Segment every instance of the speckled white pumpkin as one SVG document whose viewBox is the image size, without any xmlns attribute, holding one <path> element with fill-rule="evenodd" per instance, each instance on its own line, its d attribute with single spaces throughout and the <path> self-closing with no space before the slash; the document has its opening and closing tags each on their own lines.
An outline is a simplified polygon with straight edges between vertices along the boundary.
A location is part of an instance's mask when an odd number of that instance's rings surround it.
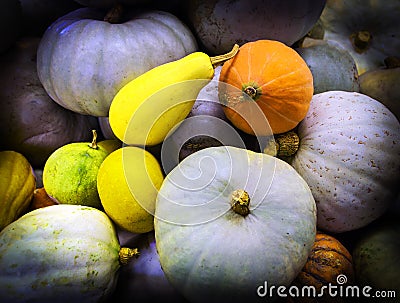
<svg viewBox="0 0 400 303">
<path fill-rule="evenodd" d="M 300 145 L 299 149 L 290 162 L 306 181 L 310 187 L 317 204 L 317 212 L 318 228 L 332 232 L 343 232 L 353 230 L 365 226 L 382 215 L 396 196 L 399 190 L 400 178 L 400 124 L 394 115 L 381 103 L 365 95 L 356 92 L 330 91 L 314 95 L 306 118 L 299 124 L 298 133 L 300 140 Z"/>
<path fill-rule="evenodd" d="M 119 259 L 120 246 L 114 225 L 105 213 L 90 207 L 75 205 L 55 205 L 37 209 L 26 214 L 3 229 L 0 234 L 0 299 L 2 303 L 17 302 L 100 302 L 109 297 L 115 288 L 118 271 L 120 266 Z"/>
</svg>

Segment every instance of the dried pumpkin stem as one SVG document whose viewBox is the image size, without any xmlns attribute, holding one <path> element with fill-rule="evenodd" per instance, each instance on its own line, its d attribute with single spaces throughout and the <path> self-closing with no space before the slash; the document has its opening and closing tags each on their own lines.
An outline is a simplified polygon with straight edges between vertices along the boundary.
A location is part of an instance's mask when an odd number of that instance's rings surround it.
<svg viewBox="0 0 400 303">
<path fill-rule="evenodd" d="M 96 130 L 92 130 L 93 136 L 92 142 L 89 145 L 90 148 L 96 149 L 98 148 L 97 143 L 97 134 Z"/>
<path fill-rule="evenodd" d="M 229 52 L 225 54 L 212 57 L 210 57 L 211 63 L 214 67 L 232 58 L 236 55 L 239 50 L 239 45 L 237 44 L 235 44 L 230 52 Z"/>
<path fill-rule="evenodd" d="M 296 132 L 292 131 L 290 131 L 276 136 L 275 139 L 276 148 L 278 157 L 288 157 L 292 156 L 296 153 L 298 149 L 300 144 L 300 140 Z"/>
<path fill-rule="evenodd" d="M 369 46 L 372 38 L 371 34 L 367 31 L 359 31 L 357 32 L 352 34 L 350 38 L 356 51 L 356 52 L 361 53 L 365 51 Z"/>
<path fill-rule="evenodd" d="M 128 264 L 133 257 L 139 257 L 140 253 L 137 248 L 135 248 L 121 247 L 119 253 L 119 261 L 121 265 L 125 265 Z"/>
<path fill-rule="evenodd" d="M 249 206 L 250 202 L 250 198 L 248 194 L 245 190 L 240 189 L 233 191 L 233 192 L 231 196 L 231 207 L 234 212 L 243 216 L 247 216 L 250 212 Z"/>
</svg>

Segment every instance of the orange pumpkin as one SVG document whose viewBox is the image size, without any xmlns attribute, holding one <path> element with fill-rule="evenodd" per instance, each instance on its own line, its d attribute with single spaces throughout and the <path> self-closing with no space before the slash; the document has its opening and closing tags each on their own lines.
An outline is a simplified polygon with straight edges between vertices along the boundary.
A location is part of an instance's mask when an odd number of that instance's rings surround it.
<svg viewBox="0 0 400 303">
<path fill-rule="evenodd" d="M 242 44 L 237 55 L 223 64 L 220 75 L 219 94 L 220 100 L 224 107 L 225 114 L 235 127 L 249 134 L 262 136 L 269 135 L 271 130 L 275 134 L 286 132 L 296 127 L 299 122 L 305 117 L 314 91 L 312 73 L 304 60 L 294 49 L 278 41 L 270 40 L 259 40 Z M 266 127 L 268 121 L 271 128 Z"/>
<path fill-rule="evenodd" d="M 342 284 L 345 285 L 354 285 L 354 271 L 352 257 L 346 247 L 336 238 L 330 235 L 321 232 L 317 232 L 315 241 L 311 252 L 306 263 L 301 271 L 292 283 L 295 286 L 299 289 L 304 286 L 315 288 L 317 296 L 322 292 L 321 288 L 330 284 L 338 286 Z M 316 302 L 320 303 L 325 302 L 342 302 L 342 298 L 329 296 L 328 291 L 324 291 L 324 296 L 316 298 L 316 296 L 303 297 L 299 298 L 293 298 L 292 302 L 296 302 L 307 303 Z"/>
</svg>

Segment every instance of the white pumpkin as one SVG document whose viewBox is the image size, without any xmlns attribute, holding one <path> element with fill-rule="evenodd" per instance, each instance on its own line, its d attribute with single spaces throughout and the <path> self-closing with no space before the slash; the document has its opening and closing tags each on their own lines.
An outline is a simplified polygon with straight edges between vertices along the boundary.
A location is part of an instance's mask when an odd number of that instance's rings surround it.
<svg viewBox="0 0 400 303">
<path fill-rule="evenodd" d="M 156 245 L 162 267 L 166 276 L 173 286 L 191 302 L 243 302 L 260 301 L 264 290 L 260 290 L 266 281 L 271 285 L 289 285 L 304 265 L 314 242 L 316 230 L 315 202 L 306 183 L 292 167 L 283 161 L 268 155 L 230 146 L 208 147 L 189 155 L 168 174 L 158 194 L 155 215 L 155 229 Z"/>
<path fill-rule="evenodd" d="M 110 104 L 118 91 L 126 84 L 138 76 L 156 66 L 179 59 L 192 52 L 197 51 L 197 43 L 194 36 L 185 24 L 172 14 L 160 11 L 141 11 L 131 8 L 126 10 L 120 23 L 110 23 L 104 20 L 106 12 L 90 8 L 80 8 L 58 19 L 47 29 L 42 38 L 37 53 L 37 66 L 39 78 L 48 94 L 58 103 L 66 108 L 78 113 L 96 116 L 108 116 Z"/>
<path fill-rule="evenodd" d="M 400 124 L 392 112 L 380 102 L 368 96 L 356 92 L 330 91 L 314 95 L 306 118 L 300 123 L 297 131 L 300 139 L 299 149 L 290 161 L 292 165 L 306 181 L 310 187 L 317 204 L 317 211 L 318 227 L 323 230 L 334 232 L 344 232 L 360 228 L 365 226 L 379 217 L 384 213 L 399 191 L 400 177 Z"/>
</svg>

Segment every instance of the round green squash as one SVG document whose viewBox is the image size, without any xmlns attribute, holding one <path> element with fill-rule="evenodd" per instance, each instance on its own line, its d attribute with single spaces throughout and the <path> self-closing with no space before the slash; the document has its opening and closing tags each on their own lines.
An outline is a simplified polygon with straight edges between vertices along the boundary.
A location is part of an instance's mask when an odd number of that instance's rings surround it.
<svg viewBox="0 0 400 303">
<path fill-rule="evenodd" d="M 240 148 L 227 146 L 205 148 L 188 156 L 168 174 L 158 194 L 154 221 L 156 245 L 161 264 L 168 281 L 191 302 L 258 302 L 261 298 L 265 281 L 270 285 L 289 285 L 303 267 L 311 250 L 316 234 L 316 211 L 314 199 L 307 184 L 292 167 L 283 161 L 274 157 Z"/>
<path fill-rule="evenodd" d="M 397 217 L 389 217 L 384 221 L 380 221 L 364 231 L 356 241 L 352 254 L 354 266 L 357 282 L 363 286 L 369 286 L 376 290 L 387 290 L 396 291 L 396 298 L 400 292 L 400 236 L 400 225 Z"/>
<path fill-rule="evenodd" d="M 327 0 L 300 1 L 284 0 L 279 1 L 263 0 L 252 0 L 254 1 L 240 0 L 236 1 L 224 0 L 200 1 L 202 0 L 188 0 L 185 6 L 185 11 L 188 21 L 200 43 L 207 53 L 213 55 L 224 53 L 230 50 L 235 43 L 241 45 L 247 42 L 263 39 L 276 40 L 280 41 L 288 45 L 291 45 L 302 37 L 311 29 L 318 19 Z"/>
<path fill-rule="evenodd" d="M 350 0 L 327 0 L 326 5 L 320 17 L 321 24 L 324 29 L 324 40 L 332 40 L 341 44 L 353 57 L 357 65 L 359 75 L 369 70 L 379 67 L 384 67 L 384 59 L 391 56 L 398 56 L 400 47 L 400 21 L 399 17 L 400 9 L 400 3 L 398 0 L 376 1 Z"/>
<path fill-rule="evenodd" d="M 358 73 L 355 61 L 348 51 L 333 42 L 329 43 L 323 40 L 305 39 L 302 46 L 295 49 L 305 61 L 310 69 L 313 76 L 314 94 L 332 90 L 351 91 L 359 92 L 360 88 Z"/>
<path fill-rule="evenodd" d="M 14 47 L 8 52 L 0 57 L 0 63 L 2 67 L 0 71 L 0 81 L 2 85 L 0 92 L 0 148 L 18 151 L 26 157 L 34 168 L 42 167 L 50 154 L 60 147 L 71 142 L 91 140 L 91 129 L 97 127 L 98 123 L 96 118 L 75 113 L 60 106 L 50 98 L 44 89 L 37 75 L 35 58 L 40 39 L 39 37 L 23 37 L 17 41 Z"/>
<path fill-rule="evenodd" d="M 20 153 L 13 151 L 0 151 L 0 230 L 23 215 L 28 209 L 33 196 L 34 191 L 36 187 L 36 179 L 32 167 L 26 158 Z"/>
<path fill-rule="evenodd" d="M 78 113 L 96 116 L 108 116 L 109 108 L 112 101 L 117 92 L 126 84 L 138 76 L 156 66 L 181 58 L 197 49 L 197 43 L 191 31 L 176 17 L 170 13 L 159 11 L 143 11 L 128 9 L 122 14 L 120 23 L 112 23 L 104 21 L 105 11 L 88 8 L 80 8 L 58 19 L 47 29 L 42 38 L 37 53 L 37 68 L 39 78 L 48 94 L 58 103 L 66 108 Z"/>
<path fill-rule="evenodd" d="M 115 140 L 107 140 L 97 143 L 96 141 L 97 133 L 93 131 L 94 137 L 92 142 L 76 142 L 65 145 L 54 151 L 47 160 L 44 166 L 43 173 L 43 184 L 46 191 L 51 197 L 56 199 L 60 204 L 75 204 L 94 207 L 102 210 L 102 206 L 97 188 L 97 176 L 99 168 L 103 161 L 111 152 L 120 147 L 120 144 L 108 144 L 111 142 L 119 142 Z"/>
<path fill-rule="evenodd" d="M 120 247 L 115 227 L 105 213 L 93 208 L 75 205 L 54 205 L 31 211 L 9 225 L 0 232 L 0 295 L 2 302 L 98 302 L 104 302 L 114 291 L 121 262 L 127 262 L 130 256 L 137 255 L 137 251 Z"/>
<path fill-rule="evenodd" d="M 400 123 L 393 114 L 380 102 L 370 97 L 356 92 L 330 91 L 314 95 L 307 115 L 296 130 L 299 138 L 299 146 L 297 152 L 288 160 L 291 164 L 304 179 L 310 187 L 317 205 L 319 229 L 336 233 L 354 230 L 367 225 L 381 216 L 388 208 L 399 192 L 400 176 Z"/>
</svg>

